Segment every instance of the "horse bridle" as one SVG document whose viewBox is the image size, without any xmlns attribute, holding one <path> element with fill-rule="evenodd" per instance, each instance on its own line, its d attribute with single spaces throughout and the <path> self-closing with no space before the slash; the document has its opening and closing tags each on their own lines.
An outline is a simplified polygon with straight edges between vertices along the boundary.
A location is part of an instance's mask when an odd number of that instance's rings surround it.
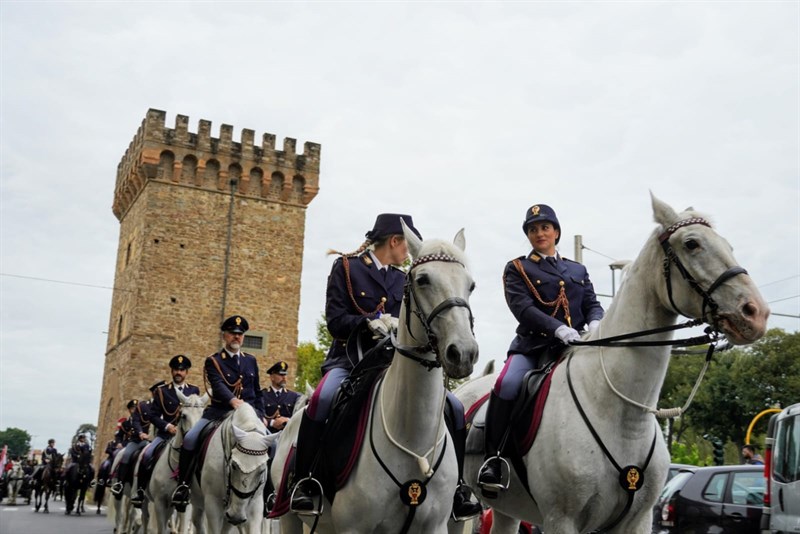
<svg viewBox="0 0 800 534">
<path fill-rule="evenodd" d="M 671 265 L 674 264 L 682 277 L 692 289 L 702 297 L 703 301 L 700 319 L 705 322 L 707 307 L 711 314 L 711 321 L 706 321 L 710 323 L 715 331 L 719 331 L 717 324 L 718 320 L 717 313 L 719 306 L 713 298 L 712 293 L 728 280 L 739 274 L 748 274 L 745 269 L 738 265 L 725 270 L 705 291 L 697 281 L 688 271 L 682 263 L 669 242 L 669 238 L 678 230 L 687 226 L 698 224 L 711 228 L 710 222 L 697 216 L 677 222 L 666 229 L 657 237 L 666 256 L 663 263 L 663 271 L 666 281 L 667 291 L 671 306 L 678 314 L 688 317 L 692 317 L 680 310 L 674 301 L 673 296 L 671 278 Z"/>
<path fill-rule="evenodd" d="M 239 498 L 243 500 L 250 499 L 258 490 L 264 482 L 264 478 L 262 476 L 259 482 L 252 491 L 246 492 L 240 490 L 233 486 L 231 478 L 231 474 L 234 462 L 231 462 L 231 466 L 227 470 L 227 476 L 226 493 L 223 506 L 227 507 L 230 501 L 230 493 L 232 492 Z M 237 443 L 233 447 L 244 454 L 251 456 L 262 456 L 268 453 L 269 448 L 261 450 L 248 449 Z"/>
<path fill-rule="evenodd" d="M 418 318 L 424 329 L 427 339 L 427 344 L 416 346 L 402 346 L 395 342 L 395 349 L 402 355 L 411 359 L 424 366 L 429 371 L 435 368 L 441 367 L 437 336 L 432 327 L 433 320 L 443 312 L 454 307 L 465 307 L 469 313 L 470 327 L 474 336 L 474 317 L 468 302 L 460 297 L 449 297 L 435 307 L 427 314 L 421 309 L 411 274 L 416 267 L 429 262 L 439 262 L 456 263 L 466 268 L 462 262 L 454 257 L 444 253 L 437 253 L 422 256 L 416 259 L 409 269 L 406 281 L 404 286 L 403 301 L 406 313 L 406 328 L 411 337 L 416 339 L 411 330 L 410 322 L 412 312 Z M 433 360 L 425 359 L 422 355 L 432 353 L 437 357 Z M 417 304 L 416 308 L 412 310 L 411 302 L 412 298 Z"/>
</svg>

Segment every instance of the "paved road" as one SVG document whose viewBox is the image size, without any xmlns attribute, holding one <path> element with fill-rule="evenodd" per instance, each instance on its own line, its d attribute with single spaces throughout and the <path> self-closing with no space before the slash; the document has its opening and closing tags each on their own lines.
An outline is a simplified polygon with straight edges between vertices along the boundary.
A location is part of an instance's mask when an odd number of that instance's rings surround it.
<svg viewBox="0 0 800 534">
<path fill-rule="evenodd" d="M 33 506 L 24 505 L 12 506 L 5 503 L 0 504 L 0 534 L 112 534 L 114 528 L 107 520 L 105 507 L 101 508 L 101 516 L 95 513 L 96 508 L 92 508 L 89 512 L 80 516 L 65 515 L 66 508 L 62 501 L 53 502 L 49 504 L 50 514 L 35 513 Z"/>
</svg>

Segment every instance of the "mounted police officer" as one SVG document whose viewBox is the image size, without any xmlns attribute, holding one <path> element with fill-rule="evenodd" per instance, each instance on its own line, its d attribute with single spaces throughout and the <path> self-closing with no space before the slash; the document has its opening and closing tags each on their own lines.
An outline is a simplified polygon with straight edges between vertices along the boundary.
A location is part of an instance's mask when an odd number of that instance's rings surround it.
<svg viewBox="0 0 800 534">
<path fill-rule="evenodd" d="M 177 391 L 187 397 L 193 394 L 199 395 L 200 391 L 198 386 L 190 384 L 186 381 L 187 376 L 192 364 L 187 356 L 180 354 L 169 359 L 169 365 L 172 377 L 172 381 L 168 384 L 162 381 L 152 386 L 153 397 L 150 403 L 150 420 L 157 430 L 156 437 L 142 453 L 136 490 L 130 501 L 135 505 L 140 505 L 143 501 L 145 492 L 152 470 L 147 468 L 155 452 L 163 442 L 169 441 L 177 431 L 177 426 L 180 416 L 181 406 Z"/>
<path fill-rule="evenodd" d="M 503 277 L 506 302 L 519 324 L 508 351 L 508 357 L 492 391 L 486 418 L 486 460 L 479 473 L 478 482 L 485 497 L 492 498 L 505 487 L 501 482 L 501 444 L 510 424 L 511 413 L 522 386 L 523 377 L 529 370 L 541 368 L 559 357 L 568 344 L 580 338 L 578 330 L 588 326 L 589 330 L 594 330 L 603 316 L 603 309 L 597 299 L 587 271 L 583 265 L 560 256 L 556 248 L 561 236 L 560 223 L 553 209 L 546 204 L 537 204 L 527 210 L 522 228 L 533 249 L 529 254 L 506 263 Z"/>
<path fill-rule="evenodd" d="M 146 446 L 150 437 L 148 433 L 150 422 L 150 403 L 147 401 L 139 401 L 134 399 L 128 402 L 127 406 L 131 414 L 127 425 L 123 422 L 123 428 L 126 428 L 126 435 L 127 441 L 122 452 L 122 458 L 113 477 L 114 482 L 111 487 L 111 492 L 115 495 L 120 496 L 124 488 L 124 481 L 131 466 L 131 460 L 136 451 L 140 450 Z"/>
<path fill-rule="evenodd" d="M 80 434 L 77 439 L 75 443 L 70 450 L 70 456 L 73 463 L 78 463 L 80 459 L 83 454 L 91 454 L 92 450 L 90 445 L 87 443 L 85 434 Z"/>
<path fill-rule="evenodd" d="M 58 455 L 58 452 L 55 446 L 55 439 L 48 439 L 48 444 L 42 456 L 42 465 L 48 464 L 54 456 Z"/>
<path fill-rule="evenodd" d="M 194 453 L 199 435 L 208 423 L 221 420 L 232 411 L 246 402 L 252 406 L 259 418 L 264 418 L 263 399 L 260 386 L 257 361 L 254 356 L 241 351 L 244 334 L 249 328 L 247 320 L 238 314 L 225 319 L 220 327 L 224 346 L 221 350 L 207 358 L 204 365 L 204 374 L 206 386 L 211 388 L 211 403 L 204 411 L 201 418 L 185 437 L 180 453 L 178 478 L 178 486 L 172 496 L 172 503 L 180 513 L 184 511 L 189 502 L 189 487 L 194 469 Z"/>
<path fill-rule="evenodd" d="M 297 440 L 295 472 L 294 480 L 299 480 L 292 495 L 291 510 L 301 514 L 313 512 L 320 489 L 309 475 L 337 389 L 356 364 L 347 350 L 348 344 L 359 346 L 364 353 L 373 347 L 391 331 L 396 329 L 403 296 L 406 273 L 399 268 L 408 258 L 408 249 L 402 229 L 401 218 L 411 232 L 421 238 L 421 233 L 414 227 L 411 215 L 384 213 L 377 216 L 373 229 L 366 233 L 366 240 L 356 251 L 348 254 L 329 251 L 340 256 L 334 261 L 328 280 L 326 299 L 326 322 L 333 341 L 322 367 L 323 377 L 310 400 L 302 418 Z M 480 504 L 469 501 L 469 489 L 460 484 L 454 499 L 453 514 L 459 518 L 477 515 L 481 510 Z M 450 394 L 449 401 L 460 418 L 453 436 L 458 460 L 460 480 L 466 434 L 463 421 L 463 405 Z"/>
<path fill-rule="evenodd" d="M 111 480 L 107 480 L 113 463 L 113 460 L 118 451 L 123 448 L 126 434 L 122 427 L 127 418 L 122 417 L 117 422 L 115 428 L 114 438 L 108 441 L 105 448 L 106 457 L 99 466 L 97 477 L 97 486 L 104 486 L 107 482 L 110 486 Z"/>
<path fill-rule="evenodd" d="M 301 396 L 299 393 L 286 388 L 286 377 L 288 373 L 288 364 L 284 361 L 279 361 L 266 370 L 271 382 L 269 387 L 262 390 L 263 399 L 268 429 L 273 433 L 281 431 L 290 419 L 297 401 Z"/>
</svg>

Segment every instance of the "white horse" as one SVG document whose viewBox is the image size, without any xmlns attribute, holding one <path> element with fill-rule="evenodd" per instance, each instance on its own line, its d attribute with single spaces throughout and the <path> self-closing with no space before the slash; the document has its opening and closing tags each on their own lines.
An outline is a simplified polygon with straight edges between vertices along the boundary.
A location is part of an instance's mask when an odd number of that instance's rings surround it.
<svg viewBox="0 0 800 534">
<path fill-rule="evenodd" d="M 142 523 L 141 514 L 141 510 L 134 508 L 131 502 L 131 494 L 132 488 L 130 482 L 125 482 L 123 488 L 121 495 L 113 495 L 113 499 L 108 507 L 107 519 L 114 524 L 114 534 L 125 534 L 137 532 Z M 115 457 L 111 469 L 111 473 L 117 472 L 119 464 L 123 458 L 122 450 Z"/>
<path fill-rule="evenodd" d="M 536 441 L 524 458 L 533 499 L 524 489 L 513 468 L 508 490 L 485 503 L 494 508 L 493 534 L 516 533 L 520 519 L 540 525 L 547 534 L 570 534 L 601 530 L 624 533 L 650 533 L 653 505 L 664 483 L 670 459 L 652 409 L 657 402 L 670 358 L 669 346 L 633 348 L 624 346 L 588 347 L 570 348 L 571 357 L 556 368 Z M 769 310 L 749 276 L 736 263 L 729 244 L 712 229 L 706 218 L 690 209 L 680 214 L 653 196 L 652 207 L 657 228 L 627 272 L 626 277 L 598 330 L 583 340 L 591 340 L 673 325 L 679 315 L 702 319 L 718 328 L 734 344 L 752 343 L 764 334 Z M 461 387 L 455 394 L 468 406 L 490 391 L 496 377 L 483 377 Z M 468 483 L 474 487 L 484 455 L 467 455 L 465 472 Z M 577 399 L 599 439 L 594 438 L 570 393 L 571 380 Z M 621 485 L 624 480 L 628 488 L 642 486 L 633 495 L 628 512 L 623 514 L 629 494 Z M 671 331 L 648 336 L 647 340 L 670 341 Z M 665 260 L 672 264 L 667 272 Z M 599 441 L 608 449 L 605 454 Z"/>
<path fill-rule="evenodd" d="M 265 484 L 269 449 L 277 434 L 267 435 L 265 426 L 251 406 L 246 402 L 227 416 L 211 438 L 206 453 L 201 474 L 201 486 L 193 476 L 191 491 L 192 516 L 196 534 L 203 534 L 205 530 L 201 514 L 205 514 L 208 529 L 214 534 L 237 531 L 241 533 L 260 534 L 263 520 L 263 490 Z"/>
<path fill-rule="evenodd" d="M 403 224 L 404 233 L 413 262 L 408 275 L 407 291 L 400 313 L 394 358 L 375 394 L 365 441 L 347 482 L 337 493 L 332 506 L 326 498 L 318 526 L 320 532 L 353 533 L 395 533 L 403 531 L 428 534 L 446 532 L 458 477 L 455 452 L 442 418 L 445 399 L 444 374 L 457 378 L 469 376 L 478 357 L 478 346 L 472 331 L 472 314 L 467 301 L 475 285 L 465 266 L 463 230 L 459 231 L 452 244 L 437 240 L 422 241 Z M 283 432 L 274 461 L 271 475 L 275 488 L 279 487 L 288 454 L 296 439 L 302 414 L 295 414 Z M 298 534 L 302 532 L 302 521 L 291 512 L 280 517 L 282 534 Z M 406 506 L 401 499 L 401 484 L 405 484 L 405 497 L 417 506 Z M 419 491 L 426 491 L 427 497 L 415 499 L 409 494 Z M 409 485 L 413 481 L 420 481 L 420 486 Z M 314 519 L 304 515 L 303 522 Z"/>
<path fill-rule="evenodd" d="M 12 505 L 16 505 L 17 495 L 23 484 L 24 476 L 21 462 L 12 461 L 12 468 L 7 473 L 7 484 L 8 504 Z"/>
<path fill-rule="evenodd" d="M 168 525 L 173 507 L 171 503 L 171 496 L 177 486 L 177 481 L 172 475 L 178 464 L 180 449 L 185 435 L 201 417 L 204 408 L 208 401 L 208 394 L 201 396 L 194 394 L 185 397 L 181 391 L 176 391 L 181 408 L 176 434 L 165 444 L 166 448 L 155 465 L 148 485 L 145 489 L 145 502 L 142 507 L 143 525 L 149 525 L 151 512 L 153 512 L 156 530 L 160 534 L 169 532 Z M 177 513 L 176 532 L 185 533 L 188 529 L 188 523 L 185 519 L 186 513 Z"/>
</svg>

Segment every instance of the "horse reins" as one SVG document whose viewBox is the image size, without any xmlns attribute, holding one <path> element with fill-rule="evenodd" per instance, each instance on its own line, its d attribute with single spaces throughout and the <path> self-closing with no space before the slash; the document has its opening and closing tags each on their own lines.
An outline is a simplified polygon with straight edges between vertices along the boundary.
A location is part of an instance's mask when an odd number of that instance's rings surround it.
<svg viewBox="0 0 800 534">
<path fill-rule="evenodd" d="M 712 356 L 720 335 L 716 313 L 719 307 L 712 297 L 712 293 L 728 280 L 740 274 L 747 274 L 746 270 L 739 266 L 729 268 L 716 278 L 707 290 L 703 289 L 682 263 L 669 242 L 669 238 L 678 230 L 687 226 L 697 224 L 711 227 L 710 223 L 703 218 L 695 217 L 680 221 L 668 227 L 657 237 L 665 255 L 663 270 L 669 301 L 674 311 L 680 315 L 688 317 L 674 302 L 671 278 L 671 265 L 673 264 L 690 287 L 703 298 L 703 302 L 700 317 L 681 324 L 658 328 L 589 341 L 576 341 L 569 344 L 577 346 L 608 346 L 612 347 L 639 346 L 690 346 L 708 343 L 709 347 L 706 356 L 705 366 L 690 396 L 687 407 Z M 575 391 L 570 370 L 572 352 L 567 358 L 566 376 L 571 395 L 582 419 L 604 454 L 620 474 L 619 481 L 627 493 L 627 501 L 622 511 L 610 522 L 594 532 L 604 532 L 616 526 L 630 510 L 636 492 L 643 484 L 645 471 L 652 457 L 658 432 L 657 425 L 647 458 L 641 468 L 635 465 L 621 467 L 611 454 L 594 428 L 580 403 Z M 646 341 L 624 341 L 630 339 L 697 326 L 707 322 L 709 322 L 704 335 L 680 340 Z M 705 321 L 707 308 L 711 313 L 711 321 Z"/>
</svg>

